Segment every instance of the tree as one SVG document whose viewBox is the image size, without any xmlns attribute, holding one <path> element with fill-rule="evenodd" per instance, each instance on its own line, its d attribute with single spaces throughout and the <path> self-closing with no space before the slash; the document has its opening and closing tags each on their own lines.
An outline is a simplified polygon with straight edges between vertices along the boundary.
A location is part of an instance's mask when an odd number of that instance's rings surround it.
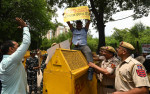
<svg viewBox="0 0 150 94">
<path fill-rule="evenodd" d="M 150 43 L 150 37 L 149 39 L 150 32 L 150 28 L 148 26 L 144 26 L 142 23 L 138 23 L 136 24 L 132 27 L 128 29 L 129 28 L 121 29 L 114 28 L 115 31 L 114 32 L 110 37 L 106 37 L 106 41 L 108 45 L 109 42 L 109 44 L 113 44 L 115 41 L 118 45 L 120 41 L 125 41 L 130 43 L 137 49 L 135 50 L 140 52 L 141 44 L 145 44 Z"/>
<path fill-rule="evenodd" d="M 104 35 L 105 27 L 105 23 L 111 21 L 109 20 L 113 20 L 112 17 L 112 15 L 118 12 L 126 10 L 134 10 L 135 15 L 131 15 L 135 18 L 134 19 L 140 18 L 144 16 L 148 16 L 149 10 L 150 0 L 48 0 L 48 3 L 53 6 L 57 6 L 61 8 L 61 7 L 65 7 L 64 4 L 64 3 L 67 4 L 67 7 L 75 7 L 85 5 L 89 6 L 92 12 L 92 20 L 98 31 L 99 35 L 99 42 L 98 49 L 102 46 L 106 45 L 105 44 L 105 33 Z"/>
<path fill-rule="evenodd" d="M 56 15 L 55 14 L 51 7 L 49 6 L 45 0 L 10 0 L 0 0 L 0 40 L 1 42 L 6 40 L 11 39 L 17 41 L 21 41 L 22 36 L 20 36 L 22 32 L 16 32 L 18 31 L 17 26 L 15 21 L 15 17 L 20 17 L 23 19 L 29 24 L 32 38 L 31 40 L 31 44 L 30 48 L 33 49 L 34 49 L 38 48 L 41 43 L 42 39 L 42 36 L 46 34 L 49 29 L 54 29 L 55 27 L 55 26 L 51 21 L 52 16 Z"/>
<path fill-rule="evenodd" d="M 143 32 L 146 28 L 141 22 L 136 24 L 130 29 L 130 32 L 133 38 L 135 39 L 136 43 L 136 48 L 138 49 L 136 49 L 138 53 L 139 51 L 139 42 L 140 36 L 140 32 Z"/>
<path fill-rule="evenodd" d="M 50 48 L 53 43 L 59 43 L 64 41 L 68 39 L 71 40 L 72 34 L 71 30 L 70 32 L 65 32 L 61 34 L 56 37 L 53 37 L 53 38 L 49 40 L 46 38 L 45 37 L 42 41 L 42 45 L 39 47 L 45 50 L 49 48 Z"/>
<path fill-rule="evenodd" d="M 126 29 L 120 29 L 114 28 L 115 31 L 114 32 L 112 35 L 112 37 L 116 40 L 118 40 L 118 42 L 124 41 L 125 38 L 127 38 L 125 37 L 129 35 L 129 29 L 125 28 Z"/>
</svg>

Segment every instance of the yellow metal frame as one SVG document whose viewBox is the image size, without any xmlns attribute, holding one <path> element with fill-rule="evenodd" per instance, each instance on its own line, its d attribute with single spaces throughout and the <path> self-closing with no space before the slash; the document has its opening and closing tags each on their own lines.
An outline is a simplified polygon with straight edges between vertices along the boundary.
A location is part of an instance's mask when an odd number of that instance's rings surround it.
<svg viewBox="0 0 150 94">
<path fill-rule="evenodd" d="M 43 94 L 97 94 L 97 82 L 95 74 L 92 81 L 88 81 L 87 78 L 87 71 L 89 67 L 85 58 L 81 52 L 76 50 L 68 50 L 59 48 L 58 50 L 57 48 L 54 54 L 51 59 L 47 65 L 45 71 L 44 69 L 43 80 Z M 75 65 L 75 63 L 73 62 L 76 62 L 80 65 Z M 75 61 L 72 60 L 76 60 L 76 58 L 79 60 Z M 77 56 L 75 57 L 73 56 Z M 78 62 L 79 61 L 81 62 Z"/>
</svg>

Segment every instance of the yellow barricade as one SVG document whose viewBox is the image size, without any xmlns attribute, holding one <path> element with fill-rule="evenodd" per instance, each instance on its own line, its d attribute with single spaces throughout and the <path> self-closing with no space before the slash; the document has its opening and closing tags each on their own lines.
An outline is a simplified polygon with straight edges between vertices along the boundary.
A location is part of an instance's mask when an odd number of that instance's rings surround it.
<svg viewBox="0 0 150 94">
<path fill-rule="evenodd" d="M 85 58 L 81 52 L 76 50 L 68 50 L 59 48 L 58 50 L 57 48 L 54 54 L 51 59 L 47 65 L 45 71 L 44 69 L 43 82 L 43 94 L 97 94 L 97 84 L 96 75 L 93 75 L 93 79 L 92 81 L 88 81 L 87 76 L 87 71 L 89 67 Z"/>
<path fill-rule="evenodd" d="M 30 51 L 27 51 L 25 55 L 24 54 L 23 62 L 22 62 L 25 68 L 26 59 L 29 57 L 30 57 Z M 42 49 L 40 55 L 43 55 L 47 53 L 47 51 L 43 50 Z M 42 56 L 40 56 L 40 64 L 42 60 Z"/>
</svg>

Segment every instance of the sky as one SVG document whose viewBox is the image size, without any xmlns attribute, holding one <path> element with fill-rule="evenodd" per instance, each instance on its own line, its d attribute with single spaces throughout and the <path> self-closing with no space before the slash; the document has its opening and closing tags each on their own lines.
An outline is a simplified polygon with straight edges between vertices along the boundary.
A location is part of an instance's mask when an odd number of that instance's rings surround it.
<svg viewBox="0 0 150 94">
<path fill-rule="evenodd" d="M 143 17 L 139 19 L 135 20 L 134 21 L 132 17 L 130 17 L 122 20 L 111 22 L 105 23 L 106 27 L 105 28 L 105 36 L 109 36 L 113 34 L 114 31 L 113 28 L 123 29 L 128 28 L 130 28 L 135 25 L 135 24 L 140 22 L 147 26 L 150 26 L 150 13 L 148 17 Z M 112 18 L 116 20 L 119 19 L 127 17 L 133 14 L 133 11 L 131 10 L 127 10 L 129 11 L 125 11 L 117 13 L 112 16 Z M 56 12 L 58 15 L 57 19 L 58 21 L 59 22 L 65 25 L 65 26 L 69 26 L 63 21 L 63 17 L 62 15 L 64 11 L 64 9 L 58 9 L 58 11 Z M 91 35 L 93 35 L 93 38 L 98 38 L 98 34 L 95 29 L 92 28 L 92 24 L 91 23 L 89 28 L 91 31 Z"/>
</svg>

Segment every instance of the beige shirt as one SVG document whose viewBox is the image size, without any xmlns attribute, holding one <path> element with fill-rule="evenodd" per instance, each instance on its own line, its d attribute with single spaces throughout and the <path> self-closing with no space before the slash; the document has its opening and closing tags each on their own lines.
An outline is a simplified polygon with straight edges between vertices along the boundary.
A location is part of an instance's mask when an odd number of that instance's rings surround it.
<svg viewBox="0 0 150 94">
<path fill-rule="evenodd" d="M 141 63 L 134 59 L 130 56 L 125 60 L 125 61 L 120 64 L 119 65 L 116 69 L 116 73 L 115 71 L 116 75 L 115 82 L 115 87 L 117 91 L 128 91 L 136 87 L 140 87 L 145 86 L 150 87 L 150 85 L 146 72 L 144 67 Z"/>
<path fill-rule="evenodd" d="M 103 68 L 107 70 L 110 74 L 113 74 L 115 71 L 117 65 L 118 67 L 119 61 L 116 57 L 114 57 L 108 60 L 109 61 L 105 60 L 103 61 L 101 65 L 101 68 Z M 110 78 L 105 75 L 101 74 L 100 73 L 100 78 L 99 78 L 103 86 L 104 85 L 114 85 L 115 79 Z"/>
</svg>

